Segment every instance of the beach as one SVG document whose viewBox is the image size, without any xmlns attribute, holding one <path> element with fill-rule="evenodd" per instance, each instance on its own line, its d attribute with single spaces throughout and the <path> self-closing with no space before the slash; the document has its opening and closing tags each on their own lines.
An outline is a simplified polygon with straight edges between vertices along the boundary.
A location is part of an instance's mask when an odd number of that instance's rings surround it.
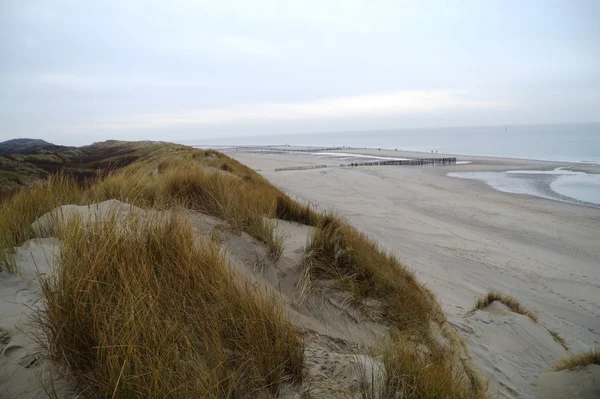
<svg viewBox="0 0 600 399">
<path fill-rule="evenodd" d="M 447 166 L 374 166 L 341 168 L 339 159 L 291 154 L 252 153 L 239 150 L 226 153 L 256 170 L 275 185 L 293 197 L 312 204 L 322 210 L 332 210 L 373 238 L 410 268 L 437 296 L 453 324 L 465 333 L 474 362 L 490 377 L 491 392 L 510 397 L 540 397 L 538 377 L 549 368 L 557 355 L 546 356 L 544 347 L 536 348 L 535 332 L 530 338 L 532 348 L 524 347 L 523 359 L 515 358 L 518 338 L 510 335 L 519 333 L 516 328 L 490 340 L 489 334 L 484 340 L 465 316 L 479 297 L 492 288 L 516 298 L 539 315 L 539 325 L 558 332 L 573 351 L 582 351 L 600 345 L 600 208 L 567 203 L 528 195 L 499 192 L 481 181 L 447 177 L 450 172 L 466 172 L 526 170 L 550 170 L 560 167 L 590 173 L 600 173 L 600 166 L 502 158 L 459 156 L 459 160 L 472 163 Z M 403 158 L 442 157 L 447 155 L 386 150 L 344 149 L 343 153 L 356 153 Z M 274 172 L 275 168 L 309 165 L 329 165 L 323 169 Z M 529 362 L 536 350 L 540 352 L 539 361 Z"/>
</svg>

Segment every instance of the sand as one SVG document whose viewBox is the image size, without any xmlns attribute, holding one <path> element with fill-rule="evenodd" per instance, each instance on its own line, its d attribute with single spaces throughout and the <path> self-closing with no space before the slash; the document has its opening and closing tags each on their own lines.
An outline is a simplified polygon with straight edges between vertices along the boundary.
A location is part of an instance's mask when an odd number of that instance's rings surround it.
<svg viewBox="0 0 600 399">
<path fill-rule="evenodd" d="M 498 192 L 479 181 L 452 178 L 445 175 L 452 171 L 501 171 L 519 169 L 552 169 L 563 166 L 591 173 L 600 173 L 599 166 L 483 157 L 458 157 L 472 164 L 437 167 L 379 166 L 352 168 L 339 168 L 340 160 L 321 159 L 298 154 L 263 154 L 229 151 L 229 155 L 257 170 L 271 182 L 295 198 L 312 203 L 320 209 L 331 209 L 346 217 L 354 225 L 374 238 L 416 272 L 420 280 L 434 290 L 452 322 L 465 336 L 475 365 L 490 382 L 490 391 L 501 397 L 545 397 L 540 392 L 557 391 L 543 386 L 553 379 L 546 377 L 553 363 L 568 352 L 550 337 L 547 328 L 558 332 L 574 352 L 600 346 L 600 209 L 530 196 Z M 515 298 L 539 314 L 539 324 L 510 312 L 499 314 L 481 311 L 465 316 L 478 297 L 490 289 L 496 289 Z M 432 155 L 397 151 L 359 150 L 343 149 L 345 153 L 351 152 L 409 158 Z M 277 167 L 311 165 L 328 164 L 330 168 L 313 170 L 274 172 Z M 566 395 L 573 393 L 579 384 L 573 377 L 563 384 Z M 598 370 L 588 371 L 599 380 Z"/>
<path fill-rule="evenodd" d="M 48 398 L 46 392 L 53 391 L 60 392 L 62 397 L 66 397 L 66 384 L 57 379 L 57 368 L 45 358 L 45 349 L 38 344 L 39 331 L 32 322 L 37 309 L 41 306 L 38 276 L 50 273 L 59 251 L 59 242 L 53 238 L 28 240 L 17 250 L 16 259 L 21 275 L 10 275 L 6 273 L 0 273 L 0 398 Z"/>
</svg>

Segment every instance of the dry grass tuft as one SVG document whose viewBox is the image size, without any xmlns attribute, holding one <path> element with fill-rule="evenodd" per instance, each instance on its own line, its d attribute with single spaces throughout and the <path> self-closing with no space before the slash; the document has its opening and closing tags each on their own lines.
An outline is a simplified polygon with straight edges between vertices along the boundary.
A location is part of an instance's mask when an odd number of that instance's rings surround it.
<svg viewBox="0 0 600 399">
<path fill-rule="evenodd" d="M 477 310 L 483 309 L 495 301 L 499 301 L 505 305 L 514 312 L 520 314 L 527 316 L 535 322 L 537 323 L 538 319 L 537 315 L 532 311 L 522 305 L 518 300 L 513 297 L 505 295 L 497 291 L 491 291 L 488 292 L 485 296 L 479 299 L 474 307 L 470 312 L 473 312 Z"/>
<path fill-rule="evenodd" d="M 67 203 L 80 203 L 82 192 L 71 179 L 63 175 L 51 176 L 48 180 L 38 183 L 27 189 L 17 192 L 10 197 L 0 202 L 0 271 L 5 270 L 11 273 L 17 273 L 14 257 L 14 248 L 20 245 L 25 241 L 35 236 L 31 225 L 36 219 L 58 206 Z"/>
<path fill-rule="evenodd" d="M 302 205 L 285 195 L 279 195 L 276 200 L 276 216 L 281 219 L 316 227 L 319 223 L 321 219 L 319 215 L 308 205 Z"/>
<path fill-rule="evenodd" d="M 208 241 L 198 245 L 192 229 L 184 219 L 175 215 L 171 217 L 162 216 L 149 220 L 132 220 L 123 225 L 114 219 L 84 228 L 77 220 L 72 220 L 60 234 L 61 244 L 60 264 L 55 274 L 42 280 L 45 309 L 39 320 L 48 338 L 50 354 L 68 368 L 77 384 L 93 397 L 195 397 L 212 398 L 257 396 L 262 391 L 276 392 L 282 381 L 300 381 L 303 358 L 303 346 L 299 334 L 284 317 L 281 305 L 267 294 L 235 280 L 214 243 Z"/>
<path fill-rule="evenodd" d="M 249 234 L 264 243 L 267 248 L 267 252 L 272 259 L 276 261 L 279 260 L 283 252 L 285 240 L 283 236 L 277 234 L 273 223 L 261 217 L 256 217 L 246 230 Z"/>
<path fill-rule="evenodd" d="M 552 336 L 554 340 L 562 346 L 565 350 L 569 351 L 570 349 L 567 344 L 563 337 L 559 335 L 559 333 L 553 330 L 549 329 L 546 330 L 552 335 Z"/>
<path fill-rule="evenodd" d="M 382 251 L 375 242 L 349 225 L 330 215 L 322 218 L 320 225 L 307 246 L 307 253 L 303 265 L 304 285 L 311 286 L 316 279 L 334 279 L 338 284 L 338 288 L 348 292 L 356 305 L 360 307 L 363 301 L 370 298 L 379 299 L 383 306 L 382 319 L 392 324 L 401 331 L 428 331 L 430 321 L 439 317 L 438 305 L 423 286 L 418 283 L 413 273 L 404 267 L 392 256 Z"/>
<path fill-rule="evenodd" d="M 566 357 L 562 359 L 553 366 L 553 370 L 556 371 L 568 370 L 593 364 L 600 365 L 600 348 L 596 348 L 586 352 L 574 354 L 571 354 Z"/>
<path fill-rule="evenodd" d="M 451 357 L 444 353 L 436 354 L 430 354 L 419 352 L 413 342 L 409 342 L 400 337 L 397 337 L 386 346 L 382 356 L 383 366 L 383 383 L 373 390 L 362 395 L 364 399 L 372 399 L 402 398 L 411 399 L 456 398 L 483 399 L 487 397 L 486 392 L 487 386 L 476 377 L 476 384 L 471 380 L 471 376 L 458 369 L 459 365 Z"/>
</svg>

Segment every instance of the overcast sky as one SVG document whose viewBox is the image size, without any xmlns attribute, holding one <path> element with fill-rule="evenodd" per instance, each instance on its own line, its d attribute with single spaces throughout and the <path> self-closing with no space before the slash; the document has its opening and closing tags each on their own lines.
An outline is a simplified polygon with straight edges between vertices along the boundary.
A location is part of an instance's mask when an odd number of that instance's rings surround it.
<svg viewBox="0 0 600 399">
<path fill-rule="evenodd" d="M 0 140 L 18 137 L 37 137 L 63 144 L 82 144 L 110 138 L 179 141 L 216 137 L 368 129 L 600 121 L 600 0 L 467 1 L 285 0 L 194 1 L 190 0 L 84 0 L 0 0 Z"/>
</svg>

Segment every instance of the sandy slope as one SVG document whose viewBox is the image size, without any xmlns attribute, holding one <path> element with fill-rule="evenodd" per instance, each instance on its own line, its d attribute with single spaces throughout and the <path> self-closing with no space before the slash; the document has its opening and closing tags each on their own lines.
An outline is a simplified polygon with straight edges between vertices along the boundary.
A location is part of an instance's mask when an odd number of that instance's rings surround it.
<svg viewBox="0 0 600 399">
<path fill-rule="evenodd" d="M 233 151 L 228 154 L 256 169 L 274 184 L 293 196 L 313 203 L 322 209 L 334 209 L 392 251 L 437 293 L 452 322 L 459 326 L 467 338 L 475 362 L 490 379 L 492 393 L 510 397 L 539 397 L 538 379 L 565 351 L 552 340 L 545 328 L 551 328 L 561 334 L 573 350 L 577 351 L 600 345 L 600 209 L 547 200 L 534 197 L 496 192 L 483 183 L 447 177 L 446 173 L 452 171 L 505 170 L 528 168 L 552 168 L 566 165 L 547 162 L 471 157 L 473 164 L 444 167 L 372 167 L 343 169 L 338 167 L 305 171 L 274 172 L 274 167 L 316 164 L 339 165 L 339 161 L 316 159 L 300 155 L 254 154 Z M 540 325 L 536 325 L 518 315 L 464 316 L 479 295 L 493 288 L 513 296 L 540 314 Z M 409 157 L 416 154 L 370 150 L 373 154 Z M 577 165 L 577 169 L 599 173 L 598 167 Z"/>
<path fill-rule="evenodd" d="M 20 271 L 20 275 L 10 275 L 6 273 L 0 273 L 0 398 L 42 398 L 47 397 L 46 390 L 51 388 L 49 376 L 56 376 L 56 371 L 50 362 L 44 358 L 44 350 L 35 342 L 36 330 L 32 325 L 32 317 L 40 304 L 40 289 L 36 275 L 49 273 L 58 253 L 59 243 L 55 238 L 29 240 L 17 250 L 16 260 Z M 64 384 L 57 383 L 54 387 L 59 393 Z"/>
</svg>

